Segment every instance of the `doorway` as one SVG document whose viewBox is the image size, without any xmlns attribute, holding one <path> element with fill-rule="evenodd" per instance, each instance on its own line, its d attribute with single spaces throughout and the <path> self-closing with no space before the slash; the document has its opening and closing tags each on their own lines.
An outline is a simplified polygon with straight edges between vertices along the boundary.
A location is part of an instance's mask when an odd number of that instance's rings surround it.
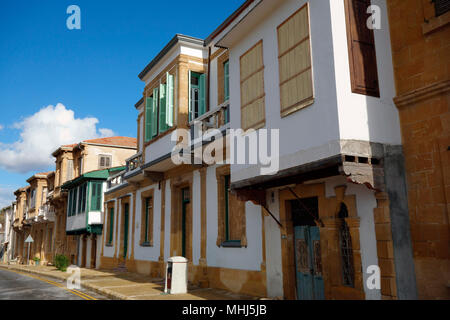
<svg viewBox="0 0 450 320">
<path fill-rule="evenodd" d="M 182 241 L 181 245 L 182 249 L 182 256 L 186 258 L 187 252 L 187 245 L 186 247 L 187 239 L 187 215 L 189 211 L 190 213 L 190 201 L 189 188 L 184 188 L 181 190 L 182 198 L 182 218 L 182 226 L 181 230 L 182 234 Z"/>
<path fill-rule="evenodd" d="M 92 235 L 91 244 L 91 257 L 90 261 L 91 263 L 90 268 L 95 269 L 96 267 L 97 246 L 97 235 L 95 234 Z"/>
<path fill-rule="evenodd" d="M 124 225 L 123 242 L 123 258 L 126 259 L 127 255 L 128 246 L 129 218 L 129 203 L 125 203 L 124 206 L 124 222 L 123 227 Z"/>
<path fill-rule="evenodd" d="M 321 251 L 320 242 L 320 231 L 318 226 L 316 226 L 315 220 L 318 219 L 318 197 L 299 199 L 290 201 L 294 232 L 294 248 L 296 287 L 297 299 L 302 300 L 324 300 L 324 283 L 322 273 Z"/>
</svg>

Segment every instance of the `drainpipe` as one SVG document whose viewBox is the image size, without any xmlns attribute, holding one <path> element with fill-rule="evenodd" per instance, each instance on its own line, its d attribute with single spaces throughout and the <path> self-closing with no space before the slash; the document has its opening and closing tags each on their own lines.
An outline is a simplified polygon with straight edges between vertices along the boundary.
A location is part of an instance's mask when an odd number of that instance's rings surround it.
<svg viewBox="0 0 450 320">
<path fill-rule="evenodd" d="M 210 57 L 211 59 L 211 46 L 209 46 L 208 49 L 208 61 L 207 72 L 208 82 L 206 96 L 207 94 L 206 108 L 207 112 L 210 111 L 210 85 L 211 81 L 210 76 L 211 72 L 210 70 L 211 62 Z"/>
</svg>

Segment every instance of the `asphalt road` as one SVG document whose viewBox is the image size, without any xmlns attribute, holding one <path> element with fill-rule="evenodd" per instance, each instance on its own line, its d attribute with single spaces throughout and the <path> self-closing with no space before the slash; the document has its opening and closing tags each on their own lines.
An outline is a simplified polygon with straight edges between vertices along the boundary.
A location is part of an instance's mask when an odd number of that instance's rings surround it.
<svg viewBox="0 0 450 320">
<path fill-rule="evenodd" d="M 57 280 L 29 274 L 25 273 L 19 273 L 12 271 L 0 269 L 0 300 L 104 300 L 106 298 L 97 294 L 84 289 L 76 290 L 68 290 L 64 282 Z"/>
</svg>

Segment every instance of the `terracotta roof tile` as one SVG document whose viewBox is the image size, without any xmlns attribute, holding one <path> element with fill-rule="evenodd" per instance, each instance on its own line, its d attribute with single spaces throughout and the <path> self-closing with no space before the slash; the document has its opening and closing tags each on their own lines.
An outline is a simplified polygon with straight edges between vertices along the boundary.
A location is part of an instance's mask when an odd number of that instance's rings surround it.
<svg viewBox="0 0 450 320">
<path fill-rule="evenodd" d="M 128 147 L 132 147 L 136 148 L 137 146 L 137 138 L 116 136 L 117 137 L 110 137 L 87 140 L 82 141 L 85 143 L 101 144 L 108 145 L 121 146 Z"/>
</svg>

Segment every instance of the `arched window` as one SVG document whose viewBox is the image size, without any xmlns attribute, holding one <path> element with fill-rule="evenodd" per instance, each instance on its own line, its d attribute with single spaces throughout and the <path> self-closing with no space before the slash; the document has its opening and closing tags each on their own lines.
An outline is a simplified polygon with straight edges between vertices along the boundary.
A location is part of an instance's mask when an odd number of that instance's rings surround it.
<svg viewBox="0 0 450 320">
<path fill-rule="evenodd" d="M 342 269 L 343 283 L 345 286 L 354 287 L 354 277 L 353 254 L 352 243 L 349 228 L 345 220 L 348 216 L 348 210 L 345 204 L 341 202 L 340 212 L 339 210 L 338 217 L 341 221 L 339 233 L 340 239 L 340 247 L 342 263 Z"/>
</svg>

